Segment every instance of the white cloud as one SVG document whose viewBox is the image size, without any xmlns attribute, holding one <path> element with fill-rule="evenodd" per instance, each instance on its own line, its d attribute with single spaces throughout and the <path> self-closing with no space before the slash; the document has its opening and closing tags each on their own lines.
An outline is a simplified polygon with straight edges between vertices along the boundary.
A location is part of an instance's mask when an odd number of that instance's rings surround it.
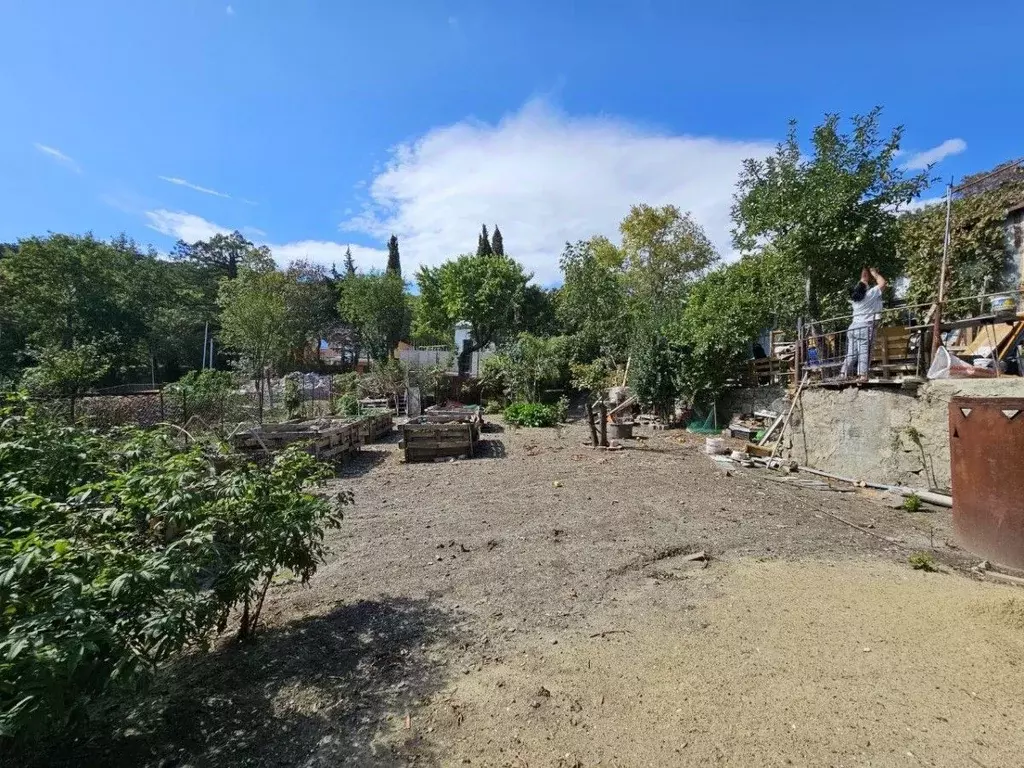
<svg viewBox="0 0 1024 768">
<path fill-rule="evenodd" d="M 233 9 L 232 5 L 227 5 L 225 10 L 226 14 L 230 16 L 235 14 L 235 10 Z"/>
<path fill-rule="evenodd" d="M 934 205 L 945 203 L 945 196 L 939 196 L 941 197 L 922 198 L 914 200 L 898 209 L 900 213 L 907 213 L 916 211 Z"/>
<path fill-rule="evenodd" d="M 201 193 L 227 199 L 230 199 L 230 195 L 208 188 L 197 185 L 178 177 L 159 176 L 158 178 L 169 183 L 184 187 Z"/>
<path fill-rule="evenodd" d="M 353 258 L 359 271 L 367 271 L 374 269 L 383 270 L 387 263 L 387 251 L 354 244 L 344 244 L 331 241 L 305 240 L 279 245 L 267 243 L 277 263 L 282 266 L 296 260 L 306 260 L 326 266 L 334 264 L 341 270 L 344 260 L 346 248 L 351 247 Z"/>
<path fill-rule="evenodd" d="M 359 270 L 383 269 L 387 262 L 387 251 L 354 244 L 346 244 L 330 241 L 306 240 L 280 244 L 265 241 L 266 232 L 254 227 L 242 227 L 241 231 L 261 245 L 268 245 L 275 260 L 282 267 L 295 260 L 303 259 L 327 266 L 337 264 L 340 270 L 347 247 L 351 247 L 354 260 Z M 217 234 L 229 234 L 232 230 L 192 213 L 159 209 L 145 212 L 149 228 L 164 235 L 190 243 L 207 239 Z"/>
<path fill-rule="evenodd" d="M 541 101 L 534 101 L 494 125 L 469 120 L 432 130 L 414 142 L 393 148 L 390 162 L 370 184 L 371 207 L 342 223 L 343 230 L 363 232 L 382 241 L 393 232 L 400 238 L 404 267 L 410 275 L 418 264 L 435 265 L 455 255 L 474 250 L 481 223 L 500 225 L 507 253 L 518 259 L 544 284 L 559 280 L 558 259 L 565 242 L 601 234 L 618 239 L 618 224 L 633 204 L 644 202 L 654 205 L 671 203 L 692 212 L 724 255 L 729 253 L 730 209 L 734 185 L 743 158 L 767 156 L 774 148 L 774 143 L 675 135 L 604 117 L 573 118 L 560 114 Z"/>
<path fill-rule="evenodd" d="M 177 212 L 163 209 L 148 211 L 144 214 L 148 220 L 147 226 L 160 233 L 190 243 L 200 240 L 208 239 L 217 234 L 225 234 L 230 233 L 230 229 L 213 223 L 197 215 L 184 212 Z"/>
<path fill-rule="evenodd" d="M 909 170 L 922 170 L 933 164 L 940 162 L 947 157 L 961 153 L 967 149 L 967 143 L 961 138 L 951 138 L 932 148 L 913 155 L 905 162 L 903 167 Z"/>
<path fill-rule="evenodd" d="M 56 148 L 36 142 L 34 146 L 38 151 L 47 155 L 71 169 L 76 173 L 82 173 L 82 170 L 76 161 Z"/>
</svg>

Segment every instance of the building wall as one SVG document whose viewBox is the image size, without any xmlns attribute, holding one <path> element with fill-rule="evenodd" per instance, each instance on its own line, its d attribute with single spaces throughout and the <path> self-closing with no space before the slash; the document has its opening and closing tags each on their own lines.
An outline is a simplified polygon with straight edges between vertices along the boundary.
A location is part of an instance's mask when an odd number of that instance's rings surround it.
<svg viewBox="0 0 1024 768">
<path fill-rule="evenodd" d="M 783 439 L 789 455 L 802 464 L 839 475 L 876 482 L 948 490 L 950 483 L 948 405 L 951 398 L 958 395 L 1024 397 L 1024 377 L 1006 377 L 1002 379 L 929 381 L 916 394 L 883 388 L 810 389 L 803 393 L 795 411 L 792 422 Z"/>
</svg>

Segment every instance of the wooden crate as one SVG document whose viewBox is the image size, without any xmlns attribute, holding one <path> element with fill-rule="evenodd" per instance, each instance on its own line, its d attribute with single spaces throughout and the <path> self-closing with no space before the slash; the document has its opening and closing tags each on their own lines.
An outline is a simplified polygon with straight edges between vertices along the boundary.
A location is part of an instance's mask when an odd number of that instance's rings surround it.
<svg viewBox="0 0 1024 768">
<path fill-rule="evenodd" d="M 391 433 L 393 429 L 394 416 L 391 411 L 381 411 L 379 412 L 366 414 L 360 418 L 360 432 L 362 441 L 364 445 L 377 441 Z"/>
<path fill-rule="evenodd" d="M 457 422 L 439 423 L 427 421 L 425 416 L 400 426 L 401 440 L 399 445 L 407 462 L 422 461 L 431 461 L 438 458 L 459 457 L 472 458 L 479 436 L 479 425 L 475 422 Z"/>
<path fill-rule="evenodd" d="M 479 426 L 483 424 L 482 410 L 481 406 L 447 406 L 435 405 L 424 410 L 421 419 L 429 423 L 447 423 L 458 422 L 475 423 Z"/>
<path fill-rule="evenodd" d="M 360 420 L 332 421 L 317 420 L 268 424 L 236 434 L 232 439 L 233 446 L 238 450 L 249 453 L 272 453 L 294 443 L 301 444 L 306 450 L 317 458 L 326 461 L 338 461 L 357 452 L 362 444 Z"/>
</svg>

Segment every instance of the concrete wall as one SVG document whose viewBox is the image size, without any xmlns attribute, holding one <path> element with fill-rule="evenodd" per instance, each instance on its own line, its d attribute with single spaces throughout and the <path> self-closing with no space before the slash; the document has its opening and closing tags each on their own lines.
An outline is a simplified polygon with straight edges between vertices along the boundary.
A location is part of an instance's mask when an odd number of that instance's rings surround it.
<svg viewBox="0 0 1024 768">
<path fill-rule="evenodd" d="M 790 456 L 802 464 L 840 475 L 879 482 L 948 490 L 950 483 L 948 421 L 948 403 L 954 395 L 1024 397 L 1024 378 L 1007 377 L 999 379 L 971 380 L 938 380 L 925 383 L 916 394 L 881 388 L 810 389 L 803 393 L 784 441 Z"/>
</svg>

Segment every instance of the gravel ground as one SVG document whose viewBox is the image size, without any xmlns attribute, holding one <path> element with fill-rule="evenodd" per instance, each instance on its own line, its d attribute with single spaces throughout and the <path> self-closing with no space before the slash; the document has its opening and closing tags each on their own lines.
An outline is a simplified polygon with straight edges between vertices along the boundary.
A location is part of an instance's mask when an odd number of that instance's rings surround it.
<svg viewBox="0 0 1024 768">
<path fill-rule="evenodd" d="M 701 453 L 703 440 L 673 432 L 647 432 L 623 451 L 596 451 L 582 446 L 585 430 L 577 424 L 560 430 L 509 430 L 486 434 L 480 459 L 405 465 L 394 442 L 367 447 L 336 482 L 355 491 L 356 503 L 332 543 L 333 555 L 308 587 L 282 582 L 270 594 L 264 639 L 247 649 L 226 643 L 214 653 L 187 658 L 169 670 L 151 703 L 114 736 L 99 735 L 73 752 L 74 764 L 376 766 L 950 765 L 1017 766 L 1024 743 L 1019 692 L 1024 689 L 1024 595 L 1012 588 L 974 582 L 959 573 L 967 558 L 952 545 L 948 511 L 907 514 L 883 498 L 802 485 L 808 478 L 753 469 L 722 470 Z M 906 561 L 911 552 L 933 548 L 943 566 L 938 574 L 912 571 Z"/>
</svg>

